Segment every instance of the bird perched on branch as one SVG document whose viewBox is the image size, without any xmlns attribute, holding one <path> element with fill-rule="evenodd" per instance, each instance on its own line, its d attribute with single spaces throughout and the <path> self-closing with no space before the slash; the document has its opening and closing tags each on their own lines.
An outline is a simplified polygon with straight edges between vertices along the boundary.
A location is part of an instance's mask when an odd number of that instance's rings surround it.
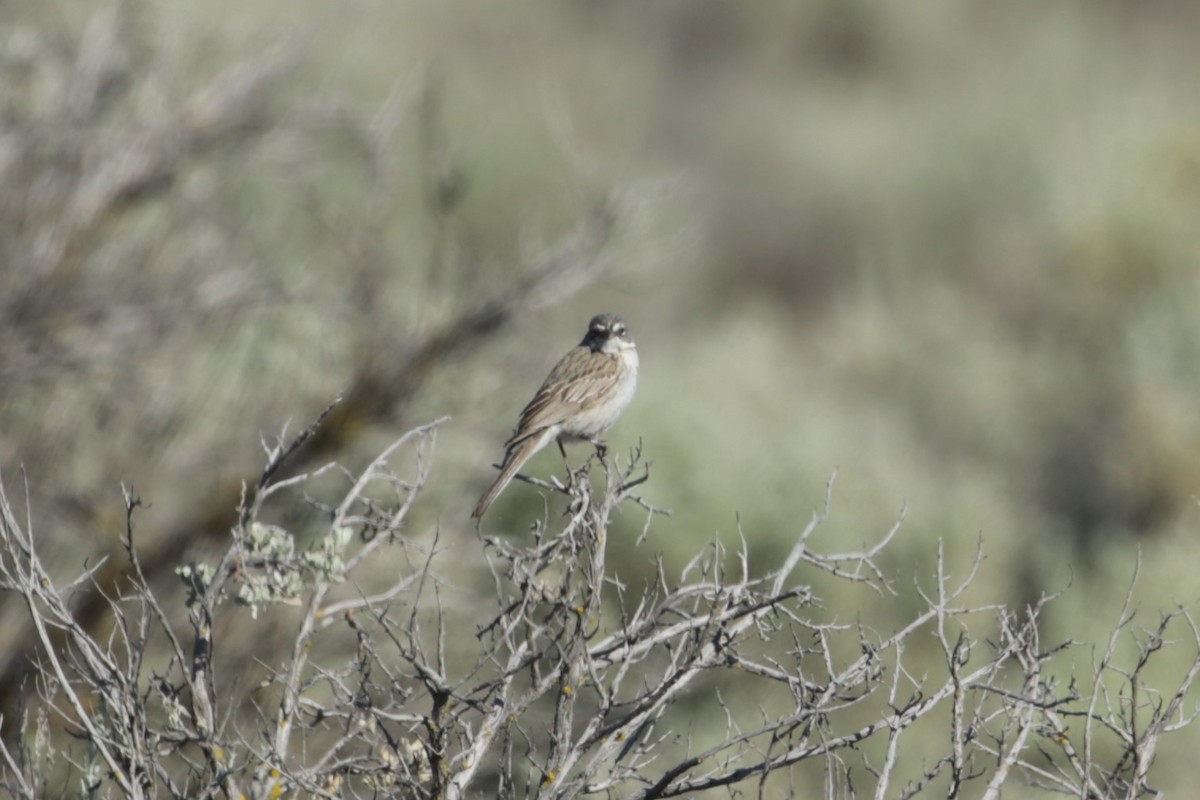
<svg viewBox="0 0 1200 800">
<path fill-rule="evenodd" d="M 592 318 L 582 342 L 570 351 L 557 363 L 522 413 L 515 433 L 505 444 L 506 451 L 497 479 L 480 499 L 471 516 L 480 518 L 527 460 L 553 440 L 557 440 L 565 460 L 564 441 L 588 441 L 602 448 L 597 438 L 614 424 L 629 404 L 635 391 L 639 364 L 636 347 L 623 320 L 615 314 L 600 314 Z"/>
</svg>

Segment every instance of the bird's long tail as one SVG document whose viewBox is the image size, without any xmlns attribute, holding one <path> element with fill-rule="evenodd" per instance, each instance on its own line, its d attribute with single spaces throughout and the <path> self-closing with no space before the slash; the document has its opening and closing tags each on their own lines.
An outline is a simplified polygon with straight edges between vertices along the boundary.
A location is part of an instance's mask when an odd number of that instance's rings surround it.
<svg viewBox="0 0 1200 800">
<path fill-rule="evenodd" d="M 499 475 L 494 482 L 479 500 L 472 514 L 472 518 L 481 518 L 493 502 L 506 487 L 526 461 L 546 444 L 546 437 L 536 437 L 525 442 L 507 453 Z"/>
</svg>

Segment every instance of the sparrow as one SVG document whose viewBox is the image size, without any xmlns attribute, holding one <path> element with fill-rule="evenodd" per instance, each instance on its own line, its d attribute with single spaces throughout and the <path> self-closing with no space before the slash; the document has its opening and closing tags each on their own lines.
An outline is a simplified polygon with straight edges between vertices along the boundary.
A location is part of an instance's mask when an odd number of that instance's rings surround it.
<svg viewBox="0 0 1200 800">
<path fill-rule="evenodd" d="M 515 433 L 508 440 L 499 476 L 479 500 L 472 514 L 473 519 L 481 517 L 526 461 L 555 439 L 565 459 L 564 441 L 588 441 L 601 448 L 598 437 L 615 423 L 630 403 L 636 386 L 639 363 L 636 347 L 623 320 L 617 315 L 605 313 L 592 318 L 582 342 L 560 359 L 521 414 Z"/>
</svg>

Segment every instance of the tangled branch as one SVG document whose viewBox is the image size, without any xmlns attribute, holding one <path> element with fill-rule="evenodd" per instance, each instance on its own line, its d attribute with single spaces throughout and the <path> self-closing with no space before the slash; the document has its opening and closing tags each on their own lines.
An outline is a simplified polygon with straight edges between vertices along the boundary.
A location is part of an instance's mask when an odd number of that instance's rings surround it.
<svg viewBox="0 0 1200 800">
<path fill-rule="evenodd" d="M 759 795 L 914 797 L 928 791 L 998 798 L 1005 787 L 1091 798 L 1135 798 L 1154 791 L 1150 779 L 1161 739 L 1190 725 L 1197 714 L 1191 692 L 1200 671 L 1200 629 L 1187 609 L 1172 610 L 1148 628 L 1133 627 L 1132 590 L 1105 649 L 1082 682 L 1073 675 L 1075 642 L 1042 643 L 1040 619 L 1051 597 L 1023 610 L 963 603 L 983 559 L 953 580 L 939 549 L 921 610 L 895 631 L 881 632 L 828 608 L 811 581 L 819 574 L 888 597 L 894 590 L 879 556 L 898 533 L 898 524 L 860 551 L 823 554 L 809 544 L 831 511 L 832 493 L 773 567 L 759 568 L 744 541 L 736 553 L 712 542 L 675 573 L 657 559 L 653 579 L 636 588 L 609 570 L 606 553 L 632 541 L 609 538 L 620 509 L 637 508 L 651 522 L 663 513 L 635 493 L 649 484 L 640 448 L 624 456 L 592 459 L 566 477 L 540 486 L 563 497 L 563 516 L 535 523 L 531 538 L 478 538 L 478 567 L 447 557 L 441 530 L 423 538 L 409 528 L 429 477 L 439 420 L 403 434 L 358 472 L 333 463 L 281 478 L 281 466 L 312 436 L 317 424 L 267 446 L 262 478 L 245 493 L 226 549 L 210 561 L 178 566 L 183 591 L 167 598 L 156 594 L 141 567 L 134 533 L 139 497 L 124 489 L 128 592 L 106 598 L 116 622 L 110 635 L 96 638 L 74 621 L 71 593 L 91 586 L 97 563 L 66 584 L 55 580 L 40 560 L 31 517 L 19 520 L 7 496 L 0 493 L 0 589 L 20 596 L 41 644 L 32 658 L 37 683 L 18 740 L 1 743 L 3 787 L 16 797 L 37 798 L 74 779 L 85 796 L 208 798 L 342 797 L 457 798 L 676 797 L 755 786 Z M 253 652 L 267 678 L 249 687 L 221 672 L 221 631 L 282 621 L 290 625 L 287 652 Z M 1166 649 L 1187 647 L 1191 665 L 1173 687 L 1150 686 L 1148 669 Z M 912 670 L 909 652 L 931 634 L 939 649 L 934 669 Z M 388 554 L 390 584 L 370 588 L 369 565 Z M 1118 658 L 1120 642 L 1135 642 L 1133 663 Z"/>
</svg>

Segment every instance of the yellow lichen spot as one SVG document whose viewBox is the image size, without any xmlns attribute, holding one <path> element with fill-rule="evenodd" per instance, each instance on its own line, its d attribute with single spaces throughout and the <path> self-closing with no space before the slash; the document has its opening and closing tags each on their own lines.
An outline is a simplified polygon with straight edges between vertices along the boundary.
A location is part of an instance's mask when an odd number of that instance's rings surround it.
<svg viewBox="0 0 1200 800">
<path fill-rule="evenodd" d="M 569 685 L 564 685 L 562 688 L 562 694 L 569 696 L 573 694 L 573 688 Z"/>
<path fill-rule="evenodd" d="M 556 778 L 556 773 L 553 771 L 548 771 L 544 776 L 541 783 L 544 787 L 552 783 Z"/>
</svg>

